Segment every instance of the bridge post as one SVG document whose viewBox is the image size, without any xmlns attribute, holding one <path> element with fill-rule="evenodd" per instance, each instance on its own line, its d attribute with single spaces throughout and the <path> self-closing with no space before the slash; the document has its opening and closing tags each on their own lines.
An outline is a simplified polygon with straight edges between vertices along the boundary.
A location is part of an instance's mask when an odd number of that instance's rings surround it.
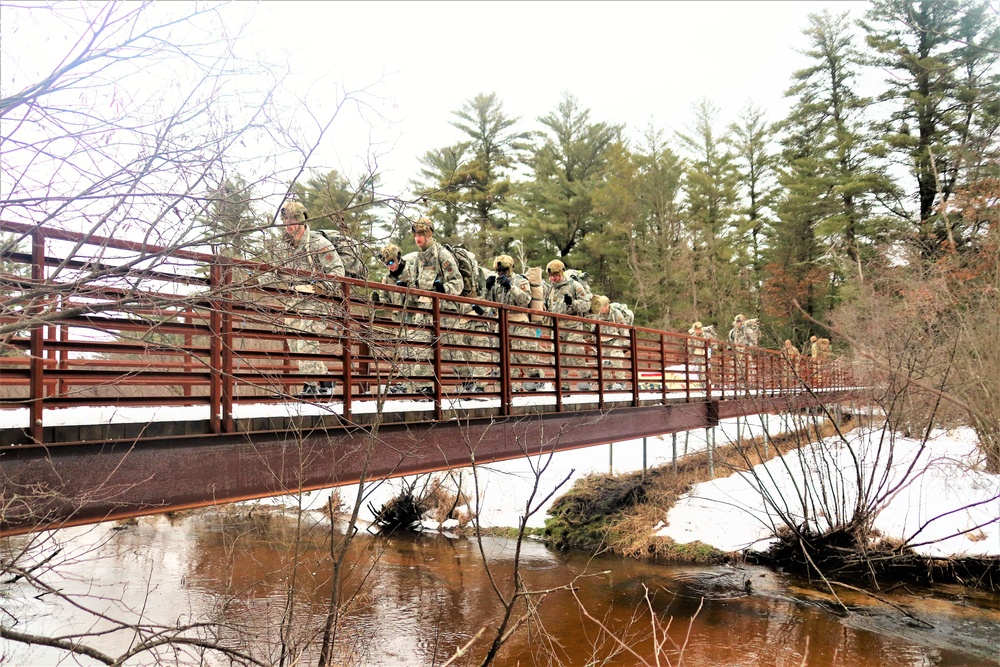
<svg viewBox="0 0 1000 667">
<path fill-rule="evenodd" d="M 342 358 L 342 413 L 345 421 L 350 422 L 352 418 L 352 397 L 353 371 L 352 367 L 353 361 L 352 356 L 353 334 L 353 320 L 351 312 L 351 284 L 341 283 L 341 287 L 343 291 L 344 319 L 341 338 Z"/>
<path fill-rule="evenodd" d="M 509 326 L 509 314 L 505 304 L 499 304 L 498 313 L 499 351 L 499 369 L 501 408 L 501 416 L 509 416 L 512 412 L 512 392 L 511 381 L 512 371 L 510 365 L 512 356 L 510 352 L 511 344 Z M 521 341 L 519 345 L 525 345 Z"/>
<path fill-rule="evenodd" d="M 43 426 L 43 409 L 44 387 L 43 377 L 44 367 L 44 326 L 33 326 L 30 337 L 31 358 L 29 364 L 29 419 L 28 432 L 32 441 L 37 444 L 42 444 L 44 435 Z M 45 259 L 44 244 L 45 239 L 40 225 L 32 231 L 32 262 L 31 271 L 33 283 L 40 284 L 44 281 L 44 263 Z M 29 310 L 29 317 L 40 314 L 44 307 L 44 299 L 39 299 Z"/>
<path fill-rule="evenodd" d="M 552 315 L 553 329 L 554 357 L 555 379 L 556 405 L 556 412 L 563 412 L 562 371 L 562 367 L 561 354 L 559 316 L 553 313 Z"/>
<path fill-rule="evenodd" d="M 432 378 L 435 401 L 434 415 L 437 421 L 443 420 L 442 393 L 442 347 L 441 318 L 441 299 L 435 294 L 432 301 L 432 321 L 433 369 Z"/>
</svg>

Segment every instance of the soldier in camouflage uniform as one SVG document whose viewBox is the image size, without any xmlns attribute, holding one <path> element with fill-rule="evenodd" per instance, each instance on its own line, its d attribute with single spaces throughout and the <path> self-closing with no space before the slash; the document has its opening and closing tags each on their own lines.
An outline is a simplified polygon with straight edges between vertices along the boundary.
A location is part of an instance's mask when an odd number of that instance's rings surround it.
<svg viewBox="0 0 1000 667">
<path fill-rule="evenodd" d="M 736 364 L 737 378 L 745 382 L 749 374 L 751 383 L 755 376 L 754 358 L 746 352 L 745 348 L 757 346 L 759 332 L 756 319 L 747 320 L 743 314 L 739 314 L 734 319 L 733 326 L 728 335 L 729 341 L 736 351 Z"/>
<path fill-rule="evenodd" d="M 566 276 L 566 267 L 561 260 L 552 260 L 546 266 L 550 288 L 545 297 L 545 308 L 547 312 L 566 315 L 585 316 L 590 314 L 592 295 L 584 283 Z M 560 321 L 560 341 L 583 343 L 587 339 L 582 335 L 571 330 L 584 330 L 584 323 L 572 321 Z M 562 363 L 564 367 L 579 367 L 578 375 L 582 378 L 591 378 L 591 371 L 586 368 L 587 360 L 577 357 L 565 357 Z M 585 354 L 585 347 L 578 345 L 560 345 L 561 352 L 565 354 Z M 578 390 L 590 390 L 590 383 L 578 383 Z M 569 383 L 563 383 L 563 390 L 569 390 Z M 567 378 L 569 372 L 564 371 Z"/>
<path fill-rule="evenodd" d="M 327 333 L 328 321 L 344 314 L 335 312 L 331 303 L 315 297 L 317 293 L 336 294 L 339 287 L 326 276 L 345 276 L 345 270 L 342 260 L 331 242 L 320 235 L 312 233 L 307 223 L 308 215 L 304 206 L 298 202 L 289 202 L 280 210 L 284 226 L 282 245 L 287 257 L 281 266 L 315 275 L 312 280 L 299 276 L 288 279 L 297 295 L 287 307 L 288 311 L 299 314 L 299 317 L 286 317 L 283 321 L 291 335 L 287 341 L 290 352 L 297 354 L 320 354 L 321 348 L 318 341 L 301 338 L 302 334 L 317 335 Z M 333 381 L 309 381 L 304 384 L 302 397 L 333 396 Z M 318 375 L 328 374 L 330 369 L 320 360 L 298 360 L 299 373 Z"/>
<path fill-rule="evenodd" d="M 493 262 L 493 269 L 496 275 L 490 276 L 486 282 L 487 290 L 485 298 L 493 302 L 527 308 L 531 301 L 531 287 L 527 277 L 514 271 L 514 261 L 511 256 L 504 254 L 496 257 Z M 510 345 L 511 350 L 521 350 L 538 351 L 535 327 L 525 326 L 529 321 L 528 314 L 519 312 L 509 312 L 508 322 L 526 323 L 523 325 L 510 325 L 509 331 L 512 338 Z M 538 356 L 512 352 L 511 357 L 511 378 L 532 377 L 541 377 Z M 525 383 L 515 386 L 515 391 L 536 389 L 534 383 Z M 534 366 L 526 370 L 518 367 L 517 364 Z"/>
<path fill-rule="evenodd" d="M 419 250 L 415 259 L 417 278 L 416 287 L 423 290 L 434 291 L 444 295 L 461 295 L 463 287 L 463 280 L 457 260 L 450 251 L 434 240 L 432 220 L 423 218 L 411 226 L 415 242 Z M 441 317 L 441 326 L 444 331 L 442 342 L 446 347 L 442 354 L 442 361 L 451 362 L 456 376 L 471 379 L 477 370 L 473 364 L 481 354 L 451 348 L 451 346 L 470 344 L 470 338 L 476 338 L 475 345 L 480 343 L 480 338 L 457 333 L 463 328 L 471 328 L 468 320 L 454 317 Z M 465 313 L 468 309 L 465 304 L 442 300 L 441 309 L 446 312 Z M 484 389 L 470 380 L 462 385 L 461 391 L 472 393 L 480 392 Z M 423 307 L 432 308 L 431 298 L 423 297 L 418 299 Z"/>
<path fill-rule="evenodd" d="M 614 327 L 602 327 L 601 345 L 604 358 L 602 362 L 604 366 L 619 369 L 624 367 L 623 359 L 626 355 L 625 349 L 630 345 L 628 337 L 629 333 L 627 329 Z M 591 312 L 599 322 L 614 324 L 628 325 L 629 323 L 624 306 L 616 302 L 611 302 L 607 296 L 601 295 L 593 295 L 591 303 Z M 626 386 L 623 381 L 627 378 L 626 374 L 620 371 L 611 371 L 605 374 L 613 381 L 606 386 L 607 390 L 618 391 L 625 390 Z"/>
</svg>

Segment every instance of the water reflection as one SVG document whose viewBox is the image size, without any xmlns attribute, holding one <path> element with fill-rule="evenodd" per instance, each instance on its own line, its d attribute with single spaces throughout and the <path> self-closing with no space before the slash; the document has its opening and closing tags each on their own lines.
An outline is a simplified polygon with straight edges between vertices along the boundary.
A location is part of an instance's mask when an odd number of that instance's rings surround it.
<svg viewBox="0 0 1000 667">
<path fill-rule="evenodd" d="M 831 597 L 801 586 L 797 580 L 760 568 L 671 566 L 553 552 L 535 541 L 523 544 L 521 573 L 527 589 L 552 591 L 540 598 L 538 619 L 525 623 L 496 664 L 636 665 L 639 659 L 610 638 L 603 625 L 643 659 L 654 664 L 657 644 L 674 665 L 682 648 L 684 665 L 831 665 L 998 665 L 994 640 L 1000 633 L 1000 603 L 995 595 L 947 589 L 885 596 L 934 627 L 919 627 L 897 611 L 855 592 L 840 597 L 854 613 L 842 615 Z M 152 516 L 120 532 L 104 527 L 58 533 L 57 539 L 87 554 L 59 564 L 57 585 L 103 598 L 115 614 L 142 613 L 146 619 L 169 621 L 184 616 L 215 623 L 222 640 L 273 665 L 282 660 L 281 638 L 291 655 L 301 651 L 301 664 L 315 664 L 317 643 L 333 589 L 334 574 L 329 561 L 329 526 L 319 521 L 298 532 L 295 519 L 231 510 L 222 512 L 207 511 L 176 520 Z M 337 639 L 336 664 L 440 665 L 481 628 L 489 630 L 464 664 L 478 663 L 501 613 L 493 587 L 483 568 L 486 561 L 501 592 L 510 595 L 514 544 L 504 539 L 485 538 L 482 554 L 474 541 L 430 535 L 378 537 L 361 533 L 352 543 L 340 581 L 341 629 Z M 4 610 L 17 610 L 20 630 L 44 634 L 87 625 L 79 613 L 46 598 L 35 600 L 27 587 L 14 583 L 2 592 Z M 7 641 L 2 652 L 13 664 L 56 664 L 59 652 L 36 650 L 29 653 Z M 118 633 L 92 640 L 108 652 L 121 651 L 131 639 Z M 514 618 L 526 612 L 520 604 Z M 134 664 L 154 664 L 151 658 Z"/>
</svg>

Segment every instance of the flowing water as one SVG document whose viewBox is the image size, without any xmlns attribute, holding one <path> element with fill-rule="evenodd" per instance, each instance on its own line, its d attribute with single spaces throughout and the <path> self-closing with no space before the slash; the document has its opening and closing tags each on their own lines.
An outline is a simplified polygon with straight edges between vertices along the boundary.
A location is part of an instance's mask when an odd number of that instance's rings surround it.
<svg viewBox="0 0 1000 667">
<path fill-rule="evenodd" d="M 838 591 L 846 613 L 835 599 L 796 578 L 759 567 L 665 565 L 553 551 L 531 540 L 521 546 L 521 573 L 526 589 L 549 592 L 536 598 L 538 619 L 524 624 L 501 653 L 496 665 L 594 665 L 779 666 L 1000 665 L 1000 596 L 951 587 L 898 589 L 880 594 L 884 601 L 849 591 Z M 42 553 L 54 556 L 35 572 L 77 602 L 109 616 L 150 621 L 209 620 L 221 627 L 219 640 L 252 653 L 268 664 L 279 664 L 279 621 L 293 611 L 286 635 L 293 645 L 315 644 L 315 631 L 327 610 L 332 579 L 323 521 L 306 526 L 306 538 L 296 542 L 292 520 L 236 507 L 175 517 L 149 517 L 127 527 L 101 526 L 60 531 L 41 537 L 13 537 L 4 546 L 11 554 L 35 539 Z M 484 539 L 482 554 L 474 539 L 436 534 L 377 537 L 361 531 L 352 543 L 342 579 L 349 601 L 337 641 L 337 664 L 440 665 L 481 628 L 488 628 L 463 664 L 479 664 L 501 615 L 484 560 L 501 592 L 510 592 L 515 543 L 503 538 Z M 0 585 L 4 627 L 41 635 L 107 630 L 108 622 L 9 579 Z M 90 659 L 65 660 L 64 651 L 24 647 L 16 642 L 0 639 L 0 663 L 12 665 L 98 664 Z M 106 652 L 122 652 L 136 638 L 119 631 L 90 638 L 87 643 Z M 137 658 L 128 664 L 198 664 L 169 652 Z M 308 652 L 299 665 L 316 664 L 316 654 Z M 524 604 L 515 607 L 513 618 L 523 617 Z M 204 664 L 230 664 L 212 656 Z"/>
</svg>

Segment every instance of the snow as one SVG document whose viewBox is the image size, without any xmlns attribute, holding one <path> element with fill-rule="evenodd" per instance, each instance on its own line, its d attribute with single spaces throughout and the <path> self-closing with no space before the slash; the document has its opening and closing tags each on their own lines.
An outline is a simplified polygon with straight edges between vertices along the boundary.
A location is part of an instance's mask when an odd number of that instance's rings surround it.
<svg viewBox="0 0 1000 667">
<path fill-rule="evenodd" d="M 655 533 L 682 543 L 699 541 L 729 552 L 745 549 L 764 550 L 773 541 L 773 530 L 782 523 L 774 506 L 780 506 L 796 526 L 805 521 L 818 528 L 828 527 L 838 512 L 849 512 L 858 497 L 856 469 L 864 470 L 862 489 L 874 478 L 876 488 L 863 492 L 866 505 L 877 509 L 873 527 L 882 537 L 906 542 L 919 554 L 932 557 L 975 557 L 1000 555 L 1000 477 L 983 471 L 974 433 L 969 429 L 935 432 L 924 447 L 918 440 L 896 436 L 884 441 L 880 429 L 850 432 L 844 444 L 834 437 L 754 467 L 754 475 L 742 473 L 698 484 L 669 511 L 665 523 Z M 825 470 L 828 484 L 818 489 L 816 470 Z M 813 503 L 835 510 L 831 512 L 804 511 Z M 813 473 L 811 486 L 806 484 L 806 471 Z M 782 500 L 766 504 L 764 497 Z"/>
</svg>

